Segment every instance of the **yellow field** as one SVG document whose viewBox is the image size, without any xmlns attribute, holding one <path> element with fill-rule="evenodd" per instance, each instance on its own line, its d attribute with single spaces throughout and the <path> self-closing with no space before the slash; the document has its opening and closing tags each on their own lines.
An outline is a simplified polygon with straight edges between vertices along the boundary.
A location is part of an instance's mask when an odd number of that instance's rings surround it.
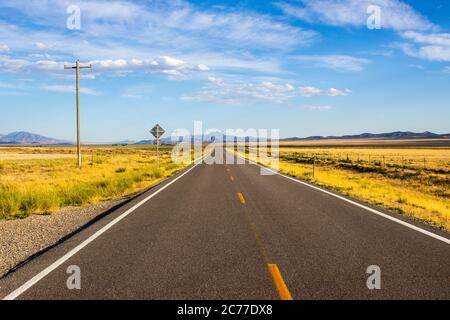
<svg viewBox="0 0 450 320">
<path fill-rule="evenodd" d="M 342 139 L 311 140 L 289 141 L 280 141 L 280 147 L 330 147 L 362 147 L 399 148 L 450 148 L 450 139 L 393 139 L 389 140 L 372 138 L 373 139 L 348 139 L 350 140 Z"/>
<path fill-rule="evenodd" d="M 80 171 L 76 166 L 75 149 L 70 147 L 28 148 L 0 148 L 0 219 L 10 219 L 26 217 L 31 214 L 47 214 L 66 206 L 82 206 L 131 194 L 150 186 L 181 169 L 184 165 L 174 164 L 170 158 L 171 147 L 163 147 L 159 150 L 161 155 L 159 169 L 156 160 L 156 149 L 152 146 L 131 147 L 83 147 L 83 167 Z"/>
<path fill-rule="evenodd" d="M 450 230 L 450 149 L 442 148 L 435 149 L 387 148 L 315 148 L 281 147 L 279 168 L 281 172 L 345 194 L 425 221 L 443 229 Z M 249 156 L 255 160 L 267 165 L 263 159 Z M 313 168 L 314 158 L 316 158 L 315 174 L 313 178 Z"/>
</svg>

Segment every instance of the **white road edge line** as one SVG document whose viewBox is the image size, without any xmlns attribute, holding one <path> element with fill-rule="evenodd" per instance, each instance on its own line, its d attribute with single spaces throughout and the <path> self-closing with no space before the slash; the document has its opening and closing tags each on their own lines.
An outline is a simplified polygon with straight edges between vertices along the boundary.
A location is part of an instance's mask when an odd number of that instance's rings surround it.
<svg viewBox="0 0 450 320">
<path fill-rule="evenodd" d="M 105 232 L 123 219 L 135 210 L 144 204 L 152 198 L 184 176 L 200 164 L 201 164 L 205 156 L 200 159 L 196 161 L 194 165 L 179 176 L 175 178 L 159 189 L 113 220 L 92 235 L 80 244 L 74 248 L 52 264 L 5 297 L 1 300 L 14 300 L 33 286 L 81 250 L 96 239 Z"/>
<path fill-rule="evenodd" d="M 251 163 L 264 169 L 300 184 L 304 185 L 322 192 L 354 205 L 364 209 L 385 218 L 409 228 L 416 231 L 441 241 L 447 244 L 450 244 L 450 239 L 444 237 L 431 232 L 396 218 L 389 215 L 381 212 L 369 207 L 346 198 L 331 192 L 310 184 L 292 177 L 286 175 L 279 172 L 275 170 L 264 166 L 252 160 L 246 159 L 239 155 L 236 155 L 243 159 L 247 160 Z"/>
</svg>

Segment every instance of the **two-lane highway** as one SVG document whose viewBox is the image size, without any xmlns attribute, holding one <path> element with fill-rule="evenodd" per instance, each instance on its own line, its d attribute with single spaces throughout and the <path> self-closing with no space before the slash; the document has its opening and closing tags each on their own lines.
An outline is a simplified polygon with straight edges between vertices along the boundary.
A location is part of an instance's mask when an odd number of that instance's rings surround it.
<svg viewBox="0 0 450 320">
<path fill-rule="evenodd" d="M 352 299 L 407 298 L 450 299 L 450 247 L 448 243 L 391 220 L 329 194 L 279 175 L 261 175 L 259 166 L 252 164 L 208 164 L 201 163 L 179 174 L 61 244 L 46 252 L 0 280 L 0 297 L 30 299 L 288 299 Z M 381 271 L 381 290 L 368 290 L 366 283 L 369 276 L 366 271 L 370 265 L 379 266 Z M 78 266 L 81 271 L 81 290 L 68 290 L 66 283 L 68 277 L 67 268 L 72 265 Z M 404 220 L 445 238 L 446 234 L 401 218 Z"/>
</svg>

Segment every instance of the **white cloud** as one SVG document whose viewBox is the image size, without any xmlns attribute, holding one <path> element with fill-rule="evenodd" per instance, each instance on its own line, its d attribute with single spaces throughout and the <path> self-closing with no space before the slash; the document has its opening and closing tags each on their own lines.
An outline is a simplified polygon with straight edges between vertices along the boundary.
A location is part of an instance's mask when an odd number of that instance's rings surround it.
<svg viewBox="0 0 450 320">
<path fill-rule="evenodd" d="M 443 71 L 445 73 L 446 73 L 450 74 L 450 66 L 446 66 Z"/>
<path fill-rule="evenodd" d="M 192 73 L 209 71 L 209 67 L 204 64 L 193 65 L 186 62 L 185 61 L 168 56 L 164 56 L 145 60 L 136 59 L 126 60 L 122 59 L 112 60 L 113 59 L 105 60 L 94 60 L 89 62 L 96 70 L 103 71 L 123 71 L 121 72 L 143 71 L 160 73 L 165 75 L 179 79 L 183 78 Z"/>
<path fill-rule="evenodd" d="M 51 45 L 41 42 L 36 42 L 35 45 L 38 49 L 43 50 L 53 50 L 57 48 L 53 45 Z"/>
<path fill-rule="evenodd" d="M 227 82 L 222 79 L 215 77 L 209 77 L 208 79 L 209 83 L 204 86 L 193 96 L 183 96 L 182 100 L 193 100 L 205 102 L 213 102 L 229 104 L 236 104 L 248 102 L 261 101 L 276 103 L 282 103 L 295 96 L 295 89 L 290 83 L 280 84 L 275 84 L 269 81 L 264 81 L 259 83 L 255 83 L 239 81 L 233 81 Z"/>
<path fill-rule="evenodd" d="M 172 78 L 183 79 L 194 73 L 200 73 L 210 70 L 207 66 L 203 64 L 196 65 L 188 63 L 182 60 L 167 56 L 144 60 L 136 59 L 127 60 L 123 59 L 94 60 L 86 62 L 93 65 L 93 72 L 100 73 L 110 72 L 121 73 L 136 72 L 140 71 L 157 73 L 166 75 Z M 39 72 L 57 74 L 63 74 L 68 72 L 64 69 L 64 65 L 73 65 L 73 63 L 49 60 L 38 60 L 38 61 L 22 59 L 14 59 L 0 56 L 0 67 L 9 72 Z M 87 74 L 86 77 L 93 78 L 96 76 Z"/>
<path fill-rule="evenodd" d="M 405 54 L 413 57 L 433 61 L 446 62 L 450 61 L 450 33 L 420 33 L 411 31 L 402 33 L 401 36 L 405 39 L 411 41 L 408 43 L 398 43 L 394 44 L 394 47 L 400 48 Z"/>
<path fill-rule="evenodd" d="M 325 111 L 333 109 L 333 107 L 328 105 L 303 105 L 305 106 L 301 106 L 301 108 L 311 110 Z"/>
<path fill-rule="evenodd" d="M 294 61 L 295 60 L 306 63 L 310 66 L 320 67 L 325 68 L 342 71 L 362 71 L 366 65 L 371 62 L 368 59 L 352 57 L 353 56 L 339 55 L 304 55 L 294 57 Z"/>
<path fill-rule="evenodd" d="M 82 13 L 82 26 L 75 37 L 67 36 L 64 13 L 71 0 L 36 0 L 31 2 L 9 1 L 0 3 L 0 10 L 4 8 L 13 8 L 21 13 L 30 25 L 36 25 L 40 28 L 10 26 L 0 23 L 1 33 L 0 40 L 11 41 L 11 47 L 22 51 L 51 50 L 66 58 L 76 56 L 84 60 L 130 59 L 135 58 L 143 60 L 148 56 L 175 56 L 197 65 L 201 69 L 205 66 L 216 69 L 242 69 L 260 72 L 270 72 L 278 68 L 283 53 L 298 47 L 308 45 L 317 39 L 319 33 L 288 24 L 285 20 L 273 16 L 235 8 L 231 6 L 215 6 L 208 8 L 197 6 L 181 0 L 173 1 L 138 1 L 77 1 Z M 173 69 L 163 73 L 174 74 Z M 277 58 L 277 52 L 281 57 Z"/>
<path fill-rule="evenodd" d="M 10 50 L 9 46 L 5 44 L 0 44 L 0 52 L 9 52 Z"/>
<path fill-rule="evenodd" d="M 208 77 L 208 83 L 201 88 L 198 92 L 193 95 L 188 95 L 182 96 L 182 100 L 230 104 L 240 104 L 256 102 L 263 102 L 280 104 L 285 103 L 294 98 L 299 97 L 305 97 L 326 96 L 330 97 L 345 96 L 351 93 L 350 89 L 340 90 L 333 88 L 323 90 L 315 87 L 301 87 L 297 89 L 291 83 L 275 83 L 271 81 L 252 82 L 234 81 L 226 81 L 220 78 L 214 77 Z"/>
<path fill-rule="evenodd" d="M 301 5 L 294 5 L 283 2 L 277 4 L 283 11 L 286 14 L 311 23 L 316 22 L 334 26 L 342 26 L 365 27 L 369 16 L 367 12 L 368 5 L 378 5 L 381 9 L 381 20 L 382 28 L 392 29 L 397 31 L 402 30 L 429 30 L 438 28 L 408 4 L 398 0 L 342 0 L 338 1 L 334 0 L 300 0 Z"/>
<path fill-rule="evenodd" d="M 332 97 L 341 96 L 345 96 L 351 93 L 351 89 L 340 90 L 333 88 L 327 89 L 325 90 L 314 87 L 308 86 L 304 87 L 300 87 L 298 94 L 300 96 L 306 97 L 323 96 L 328 96 Z"/>
<path fill-rule="evenodd" d="M 450 46 L 450 33 L 430 33 L 426 34 L 413 31 L 409 31 L 401 33 L 401 36 L 406 39 L 411 40 L 416 43 L 444 46 Z"/>
<path fill-rule="evenodd" d="M 74 94 L 75 92 L 75 87 L 72 85 L 47 85 L 42 88 L 47 91 L 62 93 L 70 93 Z M 93 95 L 100 95 L 101 93 L 93 89 L 86 87 L 80 87 L 80 92 L 84 94 Z"/>
</svg>

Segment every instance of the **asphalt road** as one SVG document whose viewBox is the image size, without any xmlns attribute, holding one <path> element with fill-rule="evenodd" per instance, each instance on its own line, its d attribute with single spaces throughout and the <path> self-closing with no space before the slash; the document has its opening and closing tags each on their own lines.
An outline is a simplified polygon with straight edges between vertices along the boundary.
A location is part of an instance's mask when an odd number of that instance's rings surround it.
<svg viewBox="0 0 450 320">
<path fill-rule="evenodd" d="M 278 299 L 282 298 L 307 299 L 450 299 L 450 243 L 377 214 L 342 199 L 279 175 L 260 175 L 261 167 L 248 164 L 199 164 L 180 173 L 62 243 L 32 260 L 0 280 L 0 297 L 23 299 Z M 372 265 L 380 266 L 381 274 L 381 289 L 369 290 L 366 283 L 369 276 L 366 269 Z M 69 290 L 66 284 L 69 275 L 66 270 L 72 265 L 79 266 L 81 274 L 81 289 Z M 393 216 L 421 229 L 448 239 L 447 234 L 403 217 Z"/>
</svg>

